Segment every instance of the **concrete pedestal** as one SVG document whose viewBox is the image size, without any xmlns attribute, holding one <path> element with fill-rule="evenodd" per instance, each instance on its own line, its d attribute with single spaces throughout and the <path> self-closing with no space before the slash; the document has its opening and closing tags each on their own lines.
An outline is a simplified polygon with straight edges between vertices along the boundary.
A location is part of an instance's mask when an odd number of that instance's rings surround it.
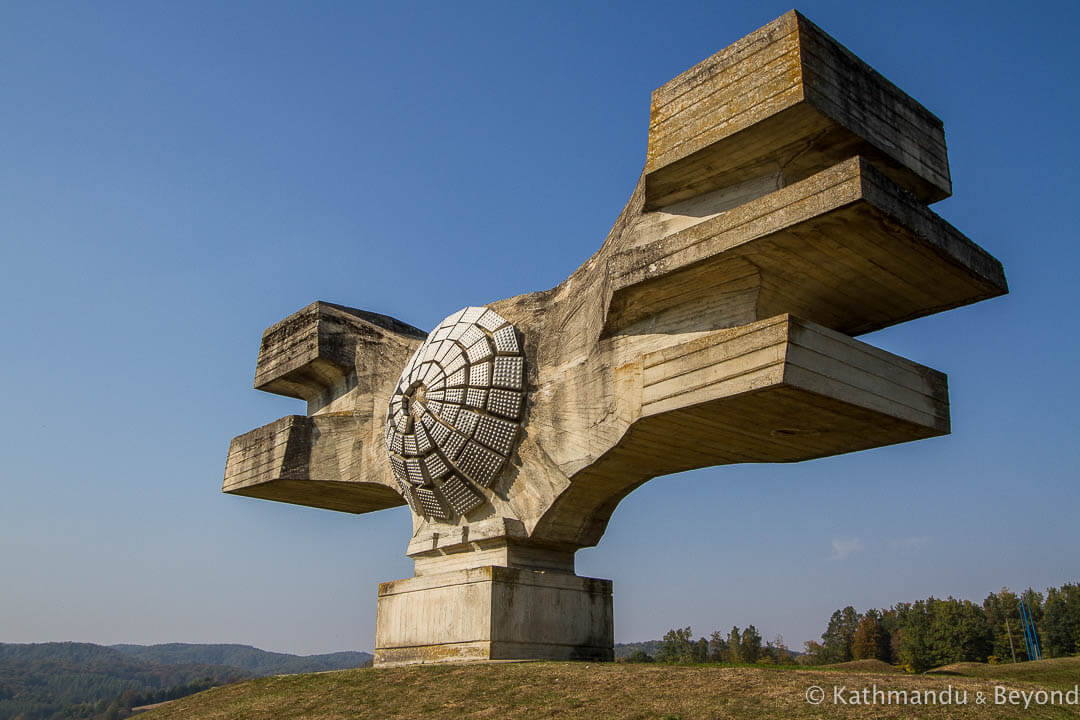
<svg viewBox="0 0 1080 720">
<path fill-rule="evenodd" d="M 374 665 L 378 666 L 480 660 L 542 659 L 612 661 L 613 653 L 612 581 L 581 577 L 569 573 L 490 566 L 483 566 L 382 583 L 379 588 Z"/>
</svg>

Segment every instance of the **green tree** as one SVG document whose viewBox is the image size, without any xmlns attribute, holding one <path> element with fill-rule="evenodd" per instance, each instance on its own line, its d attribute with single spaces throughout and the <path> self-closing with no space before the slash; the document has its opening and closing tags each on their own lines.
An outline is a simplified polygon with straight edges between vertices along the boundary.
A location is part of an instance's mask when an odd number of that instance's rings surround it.
<svg viewBox="0 0 1080 720">
<path fill-rule="evenodd" d="M 922 672 L 935 666 L 931 644 L 931 636 L 932 617 L 925 601 L 917 601 L 913 604 L 901 603 L 894 607 L 900 619 L 898 650 L 900 661 L 916 672 Z"/>
<path fill-rule="evenodd" d="M 1040 636 L 1043 641 L 1043 650 L 1047 657 L 1061 657 L 1080 652 L 1080 584 L 1066 584 L 1059 588 L 1049 588 L 1043 608 Z"/>
<path fill-rule="evenodd" d="M 669 630 L 663 638 L 660 650 L 657 654 L 657 660 L 661 662 L 673 663 L 678 662 L 691 662 L 693 658 L 693 651 L 691 637 L 691 627 Z"/>
<path fill-rule="evenodd" d="M 880 616 L 880 624 L 887 637 L 888 647 L 888 654 L 887 661 L 894 664 L 901 663 L 899 651 L 900 631 L 900 618 L 895 608 L 891 608 L 881 611 Z"/>
<path fill-rule="evenodd" d="M 997 593 L 991 593 L 983 602 L 983 608 L 992 636 L 992 646 L 991 653 L 1003 661 L 1012 662 L 1014 653 L 1017 660 L 1022 661 L 1027 659 L 1023 633 L 1020 620 L 1018 596 L 1007 589 L 1003 588 Z"/>
<path fill-rule="evenodd" d="M 822 645 L 815 641 L 804 641 L 804 653 L 799 659 L 800 664 L 811 665 L 819 665 L 824 663 L 824 649 Z"/>
<path fill-rule="evenodd" d="M 782 635 L 777 633 L 774 639 L 766 644 L 766 651 L 777 664 L 791 664 L 794 658 L 787 646 Z"/>
<path fill-rule="evenodd" d="M 729 658 L 729 662 L 736 663 L 743 661 L 741 653 L 741 634 L 737 626 L 733 626 L 728 635 Z"/>
<path fill-rule="evenodd" d="M 852 645 L 860 617 L 853 607 L 848 606 L 841 610 L 835 611 L 831 617 L 826 630 L 822 635 L 823 656 L 822 660 L 826 663 L 838 663 L 852 660 Z"/>
<path fill-rule="evenodd" d="M 712 632 L 709 643 L 709 660 L 713 662 L 728 662 L 730 654 L 728 641 L 719 630 Z"/>
<path fill-rule="evenodd" d="M 708 662 L 709 656 L 709 642 L 702 636 L 693 647 L 693 661 L 696 663 L 703 663 Z"/>
<path fill-rule="evenodd" d="M 753 624 L 750 624 L 742 634 L 740 646 L 740 655 L 742 662 L 751 663 L 756 663 L 760 658 L 762 654 L 762 637 Z"/>
<path fill-rule="evenodd" d="M 862 659 L 875 659 L 890 662 L 890 637 L 882 625 L 881 614 L 874 608 L 865 613 L 857 625 L 852 644 L 852 657 L 857 660 Z"/>
<path fill-rule="evenodd" d="M 936 666 L 959 662 L 985 662 L 993 647 L 993 634 L 984 609 L 966 600 L 958 600 L 951 597 L 942 600 L 931 597 L 926 601 L 927 611 L 930 617 L 930 626 L 928 638 L 931 660 Z"/>
</svg>

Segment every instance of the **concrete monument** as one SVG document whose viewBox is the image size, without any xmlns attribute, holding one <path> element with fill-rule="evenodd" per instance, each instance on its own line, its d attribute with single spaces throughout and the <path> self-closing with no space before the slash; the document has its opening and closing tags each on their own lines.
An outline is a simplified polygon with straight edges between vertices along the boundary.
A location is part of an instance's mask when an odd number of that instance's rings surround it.
<svg viewBox="0 0 1080 720">
<path fill-rule="evenodd" d="M 231 441 L 224 492 L 359 514 L 409 504 L 414 530 L 406 552 L 414 561 L 415 577 L 381 584 L 378 593 L 376 664 L 515 658 L 612 659 L 612 583 L 574 574 L 575 551 L 598 543 L 618 502 L 650 478 L 694 468 L 744 462 L 793 462 L 947 434 L 950 427 L 946 377 L 934 370 L 852 339 L 858 334 L 1007 293 L 1001 264 L 926 206 L 952 193 L 942 122 L 794 10 L 702 62 L 653 92 L 645 168 L 628 202 L 598 252 L 556 288 L 457 310 L 429 333 L 382 315 L 322 302 L 310 305 L 265 331 L 256 368 L 255 388 L 306 400 L 307 414 L 286 417 Z"/>
</svg>

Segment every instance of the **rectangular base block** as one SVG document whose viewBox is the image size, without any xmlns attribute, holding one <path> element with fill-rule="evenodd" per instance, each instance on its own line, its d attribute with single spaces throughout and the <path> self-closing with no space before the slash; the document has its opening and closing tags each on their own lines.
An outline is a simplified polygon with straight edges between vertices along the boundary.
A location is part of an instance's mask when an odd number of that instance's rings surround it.
<svg viewBox="0 0 1080 720">
<path fill-rule="evenodd" d="M 486 566 L 382 583 L 379 588 L 374 665 L 378 666 L 487 660 L 522 660 L 531 659 L 613 661 L 612 581 L 581 577 L 567 573 Z"/>
</svg>

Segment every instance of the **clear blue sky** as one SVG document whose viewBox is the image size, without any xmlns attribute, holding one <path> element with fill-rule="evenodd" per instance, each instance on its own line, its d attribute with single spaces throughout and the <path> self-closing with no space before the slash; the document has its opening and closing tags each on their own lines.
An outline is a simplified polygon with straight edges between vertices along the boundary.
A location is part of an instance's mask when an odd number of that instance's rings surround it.
<svg viewBox="0 0 1080 720">
<path fill-rule="evenodd" d="M 785 2 L 536 3 L 5 2 L 0 23 L 0 286 L 5 410 L 0 418 L 0 641 L 239 642 L 297 653 L 373 647 L 376 583 L 412 575 L 404 550 L 410 525 L 405 508 L 358 517 L 220 494 L 229 439 L 303 407 L 301 403 L 250 389 L 262 329 L 317 298 L 375 311 L 427 328 L 458 307 L 554 286 L 599 246 L 643 166 L 651 89 L 790 8 Z M 952 436 L 798 465 L 714 468 L 653 480 L 621 504 L 600 546 L 578 553 L 578 573 L 614 579 L 617 641 L 658 638 L 672 626 L 691 625 L 696 634 L 750 623 L 796 647 L 820 634 L 830 612 L 849 603 L 862 610 L 935 594 L 982 600 L 990 591 L 1080 581 L 1077 385 L 1077 117 L 1080 105 L 1075 3 L 807 2 L 798 8 L 945 121 L 955 195 L 934 209 L 1004 262 L 1013 294 L 862 338 L 950 374 Z"/>
</svg>

